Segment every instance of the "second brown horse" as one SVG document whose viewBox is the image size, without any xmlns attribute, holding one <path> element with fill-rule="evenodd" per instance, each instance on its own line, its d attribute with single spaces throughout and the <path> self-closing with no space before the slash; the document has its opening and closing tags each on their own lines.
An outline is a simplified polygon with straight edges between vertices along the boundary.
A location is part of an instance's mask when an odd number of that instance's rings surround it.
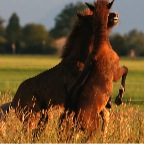
<svg viewBox="0 0 144 144">
<path fill-rule="evenodd" d="M 120 91 L 119 95 L 117 99 L 119 103 L 124 91 L 125 81 L 125 80 L 128 70 L 125 66 L 121 67 L 119 65 L 119 58 L 118 56 L 112 48 L 109 41 L 108 34 L 107 25 L 108 21 L 109 11 L 113 4 L 114 0 L 113 0 L 110 4 L 108 0 L 97 0 L 97 3 L 95 3 L 94 11 L 93 15 L 94 23 L 94 43 L 92 52 L 91 52 L 86 61 L 84 69 L 82 73 L 76 82 L 74 86 L 75 89 L 71 88 L 75 91 L 73 93 L 70 89 L 70 95 L 67 99 L 67 105 L 65 105 L 66 109 L 70 111 L 74 111 L 75 115 L 75 119 L 77 119 L 80 124 L 81 128 L 88 131 L 90 134 L 96 130 L 98 128 L 99 124 L 99 114 L 105 107 L 109 99 L 113 89 L 113 82 L 117 82 L 122 76 L 122 83 L 121 81 L 122 89 L 121 88 Z"/>
</svg>

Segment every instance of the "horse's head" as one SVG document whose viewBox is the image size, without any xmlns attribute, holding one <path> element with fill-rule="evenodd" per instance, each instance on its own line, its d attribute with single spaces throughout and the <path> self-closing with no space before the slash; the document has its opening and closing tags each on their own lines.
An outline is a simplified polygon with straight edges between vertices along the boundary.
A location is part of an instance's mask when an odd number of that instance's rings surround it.
<svg viewBox="0 0 144 144">
<path fill-rule="evenodd" d="M 88 5 L 88 9 L 86 9 L 86 10 L 82 12 L 78 12 L 77 14 L 78 18 L 81 23 L 82 24 L 88 25 L 86 26 L 90 29 L 88 30 L 92 30 L 94 19 L 93 15 L 97 5 L 97 3 L 95 3 L 95 6 L 94 6 L 90 4 L 86 3 L 87 7 Z M 115 12 L 110 13 L 108 12 L 109 13 L 107 25 L 107 29 L 110 29 L 114 26 L 118 24 L 118 22 L 119 14 Z M 110 2 L 112 3 L 107 3 L 108 10 L 111 8 L 114 1 Z M 97 11 L 95 14 L 97 15 Z"/>
<path fill-rule="evenodd" d="M 94 15 L 93 13 L 94 17 L 95 27 L 97 29 L 107 29 L 109 14 L 110 16 L 110 10 L 113 4 L 114 0 L 110 3 L 109 4 L 109 0 L 97 0 L 96 4 L 95 2 Z"/>
<path fill-rule="evenodd" d="M 92 46 L 92 41 L 94 34 L 94 29 L 95 25 L 93 24 L 97 23 L 94 21 L 94 13 L 96 5 L 95 3 L 95 6 L 86 3 L 86 4 L 88 7 L 88 8 L 80 12 L 77 12 L 77 15 L 78 19 L 74 26 L 72 31 L 69 36 L 65 45 L 65 47 L 62 54 L 62 58 L 71 57 L 72 54 L 75 58 L 75 56 L 78 55 L 79 57 L 79 54 L 85 56 L 83 57 L 87 57 L 87 56 L 92 49 L 92 47 L 90 47 L 90 43 Z M 118 14 L 116 13 L 110 13 L 108 17 L 107 29 L 109 30 L 110 28 L 118 23 Z M 77 54 L 76 54 L 75 55 L 75 51 L 77 51 Z M 82 50 L 79 50 L 80 49 Z M 82 51 L 84 52 L 81 52 Z M 87 54 L 84 54 L 85 53 Z"/>
<path fill-rule="evenodd" d="M 90 10 L 93 11 L 93 19 L 94 29 L 99 30 L 108 30 L 114 26 L 118 23 L 118 13 L 110 13 L 110 10 L 113 4 L 114 0 L 110 3 L 109 4 L 109 0 L 96 0 L 98 1 L 94 3 L 94 6 L 86 3 Z"/>
<path fill-rule="evenodd" d="M 83 26 L 85 30 L 86 28 L 92 35 L 93 29 L 93 18 L 92 14 L 93 16 L 93 11 L 91 11 L 91 10 L 87 8 L 88 9 L 86 9 L 83 11 L 77 12 L 77 15 L 79 23 L 82 28 Z"/>
<path fill-rule="evenodd" d="M 110 13 L 108 19 L 108 26 L 107 24 L 108 28 L 112 28 L 114 26 L 118 24 L 119 14 L 116 12 L 112 13 Z"/>
</svg>

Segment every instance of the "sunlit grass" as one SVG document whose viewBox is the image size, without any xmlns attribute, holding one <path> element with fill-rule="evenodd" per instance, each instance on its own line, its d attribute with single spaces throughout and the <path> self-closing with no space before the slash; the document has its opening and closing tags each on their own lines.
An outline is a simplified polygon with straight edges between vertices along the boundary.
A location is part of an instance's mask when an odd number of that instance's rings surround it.
<svg viewBox="0 0 144 144">
<path fill-rule="evenodd" d="M 144 104 L 143 100 L 144 96 L 144 59 L 130 59 L 122 58 L 120 61 L 121 66 L 124 65 L 128 67 L 129 71 L 126 81 L 126 91 L 124 96 L 124 100 L 136 100 L 135 105 L 132 101 L 130 105 L 129 102 L 126 104 L 124 103 L 121 107 L 117 107 L 112 103 L 112 109 L 110 113 L 110 122 L 108 128 L 108 132 L 106 136 L 105 142 L 108 143 L 144 143 Z M 6 55 L 8 56 L 1 55 L 0 58 L 0 105 L 7 102 L 11 101 L 19 85 L 22 81 L 26 79 L 34 76 L 54 66 L 59 63 L 61 59 L 57 57 L 49 56 L 23 56 L 19 55 L 14 56 Z M 71 137 L 71 128 L 64 127 L 62 131 L 58 128 L 58 116 L 60 112 L 56 111 L 52 114 L 52 118 L 50 119 L 45 131 L 42 134 L 41 138 L 35 142 L 44 143 L 59 143 L 57 142 L 66 143 L 84 143 L 88 142 L 103 143 L 102 134 L 100 130 L 92 137 L 91 141 L 86 141 L 87 136 L 83 133 L 79 132 L 79 128 L 75 126 L 73 135 Z M 7 117 L 6 126 L 7 127 L 6 132 L 6 136 L 3 138 L 0 132 L 0 143 L 9 143 L 13 142 L 18 143 L 29 143 L 33 142 L 32 140 L 31 133 L 24 134 L 22 125 L 17 118 L 13 109 Z M 113 99 L 117 96 L 120 85 L 120 80 L 118 83 L 114 84 Z"/>
<path fill-rule="evenodd" d="M 0 55 L 0 64 L 1 62 L 0 68 L 3 69 L 23 69 L 21 70 L 26 69 L 42 69 L 44 70 L 52 67 L 56 64 L 60 62 L 60 58 L 57 56 L 41 55 Z"/>
<path fill-rule="evenodd" d="M 89 142 L 94 143 L 103 143 L 101 142 L 110 143 L 144 143 L 144 113 L 143 108 L 138 106 L 134 106 L 130 104 L 125 104 L 125 102 L 122 106 L 116 107 L 113 103 L 111 111 L 110 112 L 110 119 L 108 127 L 108 131 L 105 139 L 103 139 L 103 135 L 101 129 L 101 127 L 96 131 L 90 139 L 87 139 L 87 135 L 79 129 L 79 127 L 72 123 L 69 118 L 66 118 L 66 121 L 70 122 L 68 126 L 64 124 L 62 128 L 58 128 L 58 119 L 60 114 L 59 110 L 51 109 L 49 116 L 49 121 L 46 127 L 45 131 L 43 131 L 39 139 L 36 139 L 35 142 L 39 143 L 85 143 Z M 6 134 L 4 137 L 3 134 L 4 130 L 0 127 L 0 143 L 31 143 L 35 141 L 32 140 L 32 136 L 31 129 L 28 133 L 24 133 L 22 124 L 17 118 L 14 111 L 12 109 L 7 117 L 5 125 L 6 127 Z M 10 93 L 8 93 L 1 95 L 2 99 L 0 100 L 0 104 L 5 103 L 3 102 L 11 101 L 12 97 Z M 102 122 L 101 117 L 100 118 L 100 122 Z"/>
<path fill-rule="evenodd" d="M 36 55 L 35 56 L 29 55 L 14 55 L 16 56 L 10 55 L 1 55 L 0 58 L 0 91 L 4 92 L 8 90 L 11 90 L 14 94 L 21 82 L 42 72 L 49 69 L 57 64 L 62 60 L 56 56 L 50 56 L 46 55 L 42 56 Z"/>
</svg>

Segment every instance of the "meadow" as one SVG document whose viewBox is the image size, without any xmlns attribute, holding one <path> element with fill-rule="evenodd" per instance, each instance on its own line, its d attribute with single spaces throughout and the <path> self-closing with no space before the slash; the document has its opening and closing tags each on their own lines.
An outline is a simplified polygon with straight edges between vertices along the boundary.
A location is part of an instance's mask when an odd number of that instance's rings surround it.
<svg viewBox="0 0 144 144">
<path fill-rule="evenodd" d="M 126 81 L 126 91 L 124 97 L 124 104 L 118 107 L 112 102 L 112 108 L 110 112 L 110 123 L 108 129 L 108 133 L 105 142 L 144 142 L 144 106 L 143 108 L 144 100 L 144 58 L 136 58 L 132 59 L 128 58 L 121 58 L 120 63 L 121 66 L 125 65 L 129 68 L 129 72 Z M 62 60 L 55 56 L 50 56 L 46 55 L 42 56 L 36 55 L 37 56 L 27 55 L 0 55 L 0 104 L 10 101 L 13 97 L 20 83 L 26 79 L 34 76 L 46 70 L 51 68 L 57 64 Z M 81 134 L 78 137 L 76 132 L 70 139 L 69 129 L 64 129 L 62 134 L 58 134 L 57 123 L 57 114 L 53 114 L 55 118 L 54 120 L 50 120 L 45 132 L 43 133 L 41 138 L 38 142 L 85 142 L 85 136 Z M 6 126 L 8 127 L 6 131 L 6 137 L 2 137 L 0 133 L 0 143 L 5 142 L 31 142 L 31 137 L 29 134 L 25 136 L 22 132 L 22 126 L 15 116 L 13 110 L 7 118 Z M 114 84 L 114 90 L 112 96 L 113 100 L 117 96 L 120 85 L 120 81 Z M 91 142 L 102 142 L 102 136 L 101 131 L 97 136 L 93 138 Z"/>
<path fill-rule="evenodd" d="M 51 68 L 57 64 L 61 61 L 61 59 L 55 56 L 49 56 L 45 55 L 43 56 L 35 55 L 37 56 L 27 55 L 28 56 L 24 55 L 25 56 L 19 55 L 14 56 L 10 55 L 1 55 L 0 58 L 0 91 L 3 93 L 9 91 L 14 95 L 17 89 L 21 82 L 42 72 Z M 124 98 L 126 101 L 130 99 L 133 101 L 137 101 L 143 102 L 144 100 L 144 59 L 142 58 L 133 59 L 125 58 L 121 58 L 120 63 L 121 66 L 125 65 L 129 68 L 129 72 L 126 81 L 126 90 Z M 114 96 L 115 97 L 118 92 L 118 90 L 120 86 L 120 81 L 116 83 L 114 83 L 114 91 L 112 96 Z"/>
<path fill-rule="evenodd" d="M 27 79 L 36 75 L 52 67 L 60 62 L 60 58 L 52 56 L 38 56 L 40 55 L 35 56 L 29 55 L 25 56 L 15 55 L 17 56 L 9 55 L 4 55 L 6 56 L 1 55 L 0 58 L 0 91 L 2 92 L 11 91 L 13 95 L 15 93 L 20 83 L 26 79 Z"/>
</svg>

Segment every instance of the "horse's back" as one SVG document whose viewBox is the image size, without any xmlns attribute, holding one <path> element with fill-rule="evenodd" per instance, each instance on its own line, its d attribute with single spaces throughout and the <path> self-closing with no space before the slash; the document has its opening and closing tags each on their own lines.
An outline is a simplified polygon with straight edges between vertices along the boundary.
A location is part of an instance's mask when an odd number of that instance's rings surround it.
<svg viewBox="0 0 144 144">
<path fill-rule="evenodd" d="M 32 78 L 28 79 L 21 83 L 14 97 L 12 104 L 12 105 L 15 109 L 19 104 L 20 102 L 20 105 L 23 109 L 25 106 L 29 106 L 33 98 L 37 98 L 35 99 L 37 100 L 39 105 L 45 101 L 45 105 L 47 105 L 51 103 L 54 105 L 61 104 L 65 102 L 66 92 L 67 94 L 67 89 L 72 81 L 76 78 L 77 74 L 75 74 L 78 70 L 74 70 L 76 71 L 73 70 L 73 68 L 74 67 L 67 69 L 67 67 L 63 66 L 63 63 L 61 63 L 54 67 L 49 70 L 43 72 L 36 76 Z M 73 75 L 73 71 L 75 72 L 74 73 Z"/>
</svg>

